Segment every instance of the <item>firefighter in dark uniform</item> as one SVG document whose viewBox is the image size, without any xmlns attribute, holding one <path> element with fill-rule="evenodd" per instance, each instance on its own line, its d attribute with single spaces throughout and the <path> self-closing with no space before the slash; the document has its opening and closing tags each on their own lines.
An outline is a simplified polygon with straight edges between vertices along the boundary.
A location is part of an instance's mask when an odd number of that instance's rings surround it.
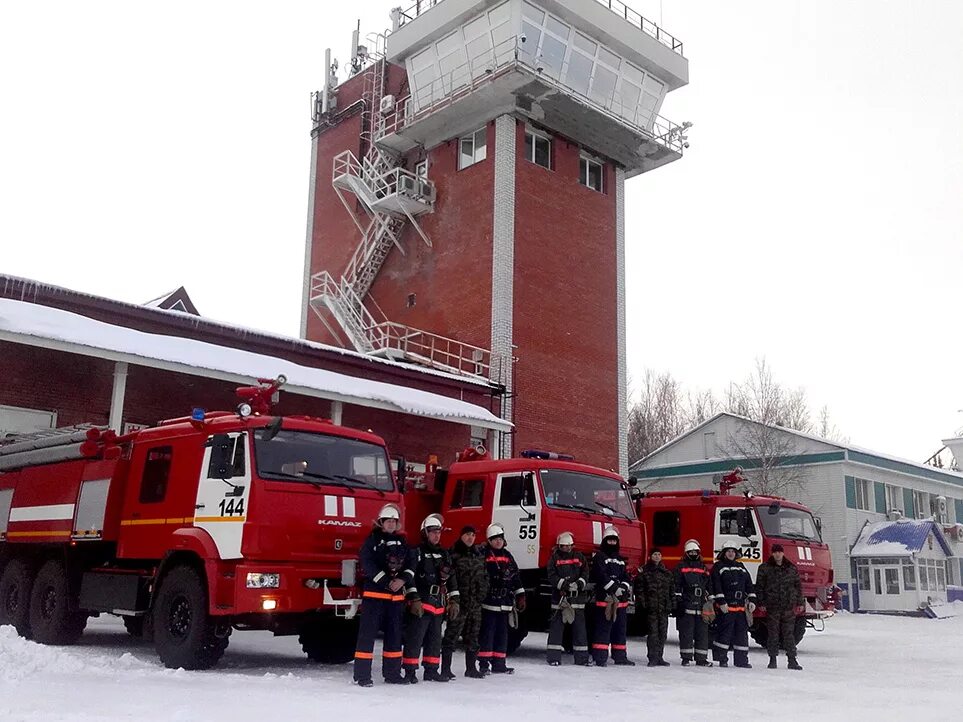
<svg viewBox="0 0 963 722">
<path fill-rule="evenodd" d="M 699 542 L 691 538 L 684 544 L 684 554 L 675 571 L 675 597 L 677 605 L 677 625 L 680 641 L 680 652 L 683 666 L 688 666 L 694 658 L 698 666 L 712 667 L 708 657 L 709 616 L 712 609 L 710 594 L 710 575 L 703 562 Z"/>
<path fill-rule="evenodd" d="M 401 674 L 402 660 L 402 623 L 404 611 L 404 588 L 414 580 L 414 572 L 405 566 L 409 557 L 407 545 L 400 533 L 400 512 L 396 506 L 387 503 L 380 511 L 374 528 L 362 547 L 360 554 L 361 569 L 364 577 L 361 618 L 354 663 L 354 681 L 362 687 L 371 687 L 374 642 L 379 631 L 383 631 L 382 674 L 387 684 L 402 684 L 405 680 Z"/>
<path fill-rule="evenodd" d="M 448 615 L 457 619 L 459 612 L 458 604 L 459 592 L 456 578 L 453 574 L 450 554 L 440 546 L 443 518 L 433 513 L 424 519 L 421 526 L 422 543 L 412 551 L 409 566 L 415 573 L 414 580 L 406 589 L 408 608 L 405 623 L 403 663 L 406 681 L 412 684 L 417 682 L 416 674 L 420 655 L 424 670 L 424 681 L 449 682 L 449 677 L 440 673 L 443 620 L 447 609 Z"/>
<path fill-rule="evenodd" d="M 576 665 L 590 665 L 585 617 L 586 590 L 589 568 L 584 555 L 574 549 L 574 536 L 569 532 L 563 532 L 557 536 L 557 544 L 549 560 L 547 570 L 548 582 L 552 589 L 551 605 L 552 613 L 547 644 L 547 660 L 549 665 L 560 666 L 563 647 L 564 625 L 572 625 L 572 644 Z"/>
<path fill-rule="evenodd" d="M 781 642 L 787 653 L 789 669 L 801 670 L 796 654 L 795 625 L 796 618 L 805 612 L 805 601 L 802 594 L 800 577 L 796 566 L 784 556 L 784 550 L 782 544 L 774 544 L 769 559 L 761 565 L 757 576 L 756 587 L 759 609 L 766 613 L 767 635 L 767 646 L 770 659 L 768 668 L 773 669 L 777 668 L 777 657 Z"/>
<path fill-rule="evenodd" d="M 627 629 L 627 610 L 632 587 L 624 558 L 620 554 L 618 530 L 609 524 L 603 531 L 601 544 L 594 556 L 590 578 L 595 590 L 595 626 L 593 635 L 592 654 L 596 665 L 604 667 L 607 662 L 610 646 L 613 661 L 616 665 L 635 666 L 627 657 L 626 633 Z"/>
<path fill-rule="evenodd" d="M 755 600 L 756 596 L 750 574 L 742 562 L 738 561 L 739 549 L 734 543 L 724 543 L 712 570 L 711 579 L 715 602 L 720 614 L 716 621 L 713 649 L 713 657 L 720 667 L 728 667 L 728 651 L 731 647 L 734 651 L 734 666 L 741 668 L 751 668 L 749 661 L 748 621 L 756 607 Z"/>
<path fill-rule="evenodd" d="M 465 677 L 480 678 L 484 676 L 477 668 L 481 619 L 481 606 L 488 592 L 488 577 L 485 566 L 484 556 L 480 548 L 475 546 L 476 530 L 471 526 L 465 526 L 450 552 L 459 595 L 456 607 L 461 609 L 453 616 L 452 604 L 449 605 L 447 625 L 442 646 L 442 675 L 451 679 L 455 677 L 451 670 L 453 652 L 460 638 L 464 638 L 466 666 Z"/>
<path fill-rule="evenodd" d="M 664 651 L 668 627 L 668 618 L 674 607 L 674 594 L 675 582 L 673 574 L 663 563 L 661 549 L 653 548 L 647 562 L 640 569 L 635 581 L 636 611 L 647 615 L 649 633 L 647 639 L 648 667 L 670 666 L 664 658 Z"/>
<path fill-rule="evenodd" d="M 492 523 L 487 529 L 488 543 L 483 547 L 483 551 L 488 579 L 488 592 L 483 602 L 480 635 L 480 649 L 478 655 L 480 671 L 484 674 L 490 669 L 494 674 L 512 674 L 515 669 L 506 666 L 509 618 L 513 610 L 524 611 L 526 604 L 525 591 L 520 582 L 518 567 L 513 557 L 506 547 L 504 529 L 500 524 Z"/>
</svg>

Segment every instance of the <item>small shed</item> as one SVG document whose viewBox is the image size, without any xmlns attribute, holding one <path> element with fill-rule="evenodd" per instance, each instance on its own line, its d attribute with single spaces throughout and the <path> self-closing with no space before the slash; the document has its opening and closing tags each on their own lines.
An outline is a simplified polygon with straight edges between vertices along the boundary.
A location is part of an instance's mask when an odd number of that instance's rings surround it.
<svg viewBox="0 0 963 722">
<path fill-rule="evenodd" d="M 953 558 L 953 552 L 939 524 L 931 519 L 918 520 L 901 519 L 894 521 L 866 522 L 850 552 L 858 590 L 858 611 L 911 612 L 947 601 L 947 560 Z"/>
</svg>

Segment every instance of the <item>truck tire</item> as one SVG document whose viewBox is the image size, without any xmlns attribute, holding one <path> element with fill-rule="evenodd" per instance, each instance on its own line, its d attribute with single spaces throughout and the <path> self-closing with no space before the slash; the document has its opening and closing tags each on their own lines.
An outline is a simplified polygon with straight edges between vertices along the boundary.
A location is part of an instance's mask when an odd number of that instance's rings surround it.
<svg viewBox="0 0 963 722">
<path fill-rule="evenodd" d="M 750 630 L 750 634 L 753 640 L 761 647 L 766 647 L 768 639 L 768 631 L 764 619 L 756 619 Z M 797 645 L 801 643 L 806 631 L 806 619 L 798 616 L 795 620 L 794 633 L 795 641 Z"/>
<path fill-rule="evenodd" d="M 70 588 L 70 584 L 63 564 L 56 560 L 49 560 L 41 567 L 33 584 L 30 597 L 29 621 L 34 641 L 50 645 L 69 645 L 75 643 L 81 636 L 86 626 L 88 615 L 76 608 L 76 599 Z"/>
<path fill-rule="evenodd" d="M 32 636 L 29 621 L 29 610 L 34 568 L 30 564 L 21 559 L 12 559 L 6 566 L 0 578 L 0 625 L 11 625 L 15 627 L 19 635 L 29 640 Z"/>
<path fill-rule="evenodd" d="M 153 605 L 151 619 L 154 635 L 154 645 L 159 657 L 166 667 L 174 669 L 198 670 L 209 669 L 217 664 L 227 647 L 231 626 L 220 623 L 209 614 L 207 588 L 201 576 L 194 568 L 187 566 L 177 566 L 163 577 Z"/>
<path fill-rule="evenodd" d="M 353 660 L 356 648 L 359 625 L 359 619 L 346 620 L 333 617 L 326 617 L 306 623 L 300 630 L 299 639 L 302 649 L 310 661 L 323 664 L 343 664 Z"/>
</svg>

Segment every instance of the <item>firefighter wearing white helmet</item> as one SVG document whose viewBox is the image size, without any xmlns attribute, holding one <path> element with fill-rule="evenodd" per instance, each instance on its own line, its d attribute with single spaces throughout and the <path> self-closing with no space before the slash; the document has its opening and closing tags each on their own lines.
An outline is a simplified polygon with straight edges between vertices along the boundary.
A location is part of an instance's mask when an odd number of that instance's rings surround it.
<svg viewBox="0 0 963 722">
<path fill-rule="evenodd" d="M 379 631 L 383 631 L 382 674 L 387 684 L 405 683 L 401 674 L 404 601 L 404 588 L 414 580 L 414 572 L 411 568 L 409 549 L 400 533 L 400 510 L 395 505 L 385 504 L 378 513 L 373 529 L 361 548 L 360 559 L 364 581 L 362 595 L 363 603 L 354 663 L 354 681 L 362 687 L 372 687 L 372 674 L 374 642 Z"/>
<path fill-rule="evenodd" d="M 680 640 L 680 653 L 683 666 L 687 666 L 695 659 L 697 666 L 711 667 L 712 663 L 708 661 L 709 624 L 713 619 L 712 602 L 710 595 L 710 575 L 703 562 L 699 542 L 693 538 L 684 543 L 684 554 L 676 568 L 676 587 L 675 591 L 677 624 Z"/>
<path fill-rule="evenodd" d="M 631 590 L 631 583 L 626 564 L 626 560 L 620 553 L 619 531 L 611 524 L 603 529 L 601 543 L 593 559 L 592 569 L 590 578 L 595 588 L 595 625 L 592 647 L 592 655 L 597 666 L 606 667 L 610 648 L 613 662 L 621 666 L 635 666 L 627 656 L 627 611 Z"/>
<path fill-rule="evenodd" d="M 575 663 L 579 665 L 589 665 L 588 643 L 585 620 L 586 589 L 588 574 L 588 564 L 583 554 L 574 549 L 574 535 L 568 531 L 558 534 L 557 544 L 549 560 L 547 570 L 548 581 L 552 589 L 550 628 L 547 643 L 547 663 L 552 666 L 558 666 L 562 661 L 564 625 L 572 625 L 572 641 Z"/>
<path fill-rule="evenodd" d="M 526 606 L 525 589 L 521 584 L 518 567 L 511 553 L 506 547 L 505 532 L 501 524 L 491 523 L 486 530 L 487 542 L 483 549 L 488 585 L 488 592 L 482 604 L 482 614 L 478 658 L 480 673 L 511 674 L 515 669 L 506 666 L 508 638 L 509 615 L 514 611 L 523 612 Z"/>
<path fill-rule="evenodd" d="M 457 579 L 452 573 L 452 561 L 449 552 L 441 547 L 440 542 L 444 521 L 440 514 L 431 514 L 424 519 L 421 525 L 422 543 L 412 551 L 411 567 L 414 571 L 414 578 L 406 589 L 408 608 L 405 623 L 403 662 L 406 682 L 417 683 L 416 672 L 420 661 L 424 669 L 424 681 L 448 682 L 451 676 L 440 673 L 443 620 L 447 609 L 448 615 L 456 619 L 459 612 Z"/>
</svg>

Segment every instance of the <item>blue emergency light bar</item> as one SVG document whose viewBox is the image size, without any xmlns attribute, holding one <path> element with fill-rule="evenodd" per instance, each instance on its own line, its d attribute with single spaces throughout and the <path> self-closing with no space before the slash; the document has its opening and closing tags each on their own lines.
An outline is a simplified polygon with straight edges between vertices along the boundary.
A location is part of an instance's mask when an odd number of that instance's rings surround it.
<svg viewBox="0 0 963 722">
<path fill-rule="evenodd" d="M 191 414 L 191 419 L 195 421 L 204 421 L 205 417 L 205 410 L 202 408 L 193 408 Z"/>
<path fill-rule="evenodd" d="M 575 461 L 575 457 L 571 455 L 541 450 L 525 450 L 520 453 L 520 458 L 527 458 L 547 460 L 552 460 L 567 461 L 571 462 Z"/>
</svg>

